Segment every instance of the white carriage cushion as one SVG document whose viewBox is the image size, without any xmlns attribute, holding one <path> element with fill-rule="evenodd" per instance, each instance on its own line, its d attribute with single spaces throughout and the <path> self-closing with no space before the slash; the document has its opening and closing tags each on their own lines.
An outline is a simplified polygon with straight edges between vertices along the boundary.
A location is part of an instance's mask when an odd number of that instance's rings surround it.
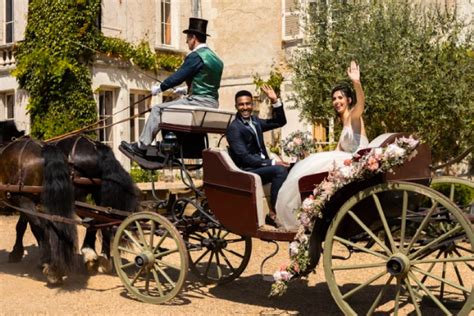
<svg viewBox="0 0 474 316">
<path fill-rule="evenodd" d="M 397 133 L 385 133 L 378 136 L 370 142 L 367 148 L 373 148 L 380 147 L 383 142 L 390 137 Z"/>
<path fill-rule="evenodd" d="M 208 128 L 219 128 L 226 129 L 230 122 L 234 119 L 235 111 L 229 111 L 197 106 L 181 105 L 174 105 L 163 109 L 162 115 L 162 123 L 185 126 L 194 126 Z"/>
<path fill-rule="evenodd" d="M 226 149 L 212 149 L 213 151 L 218 152 L 225 162 L 229 168 L 229 170 L 246 174 L 251 175 L 255 180 L 256 205 L 257 207 L 257 218 L 258 226 L 261 226 L 265 224 L 265 217 L 268 211 L 268 205 L 265 210 L 264 203 L 264 199 L 265 195 L 260 176 L 257 175 L 257 174 L 245 171 L 237 167 L 232 159 L 228 153 Z"/>
</svg>

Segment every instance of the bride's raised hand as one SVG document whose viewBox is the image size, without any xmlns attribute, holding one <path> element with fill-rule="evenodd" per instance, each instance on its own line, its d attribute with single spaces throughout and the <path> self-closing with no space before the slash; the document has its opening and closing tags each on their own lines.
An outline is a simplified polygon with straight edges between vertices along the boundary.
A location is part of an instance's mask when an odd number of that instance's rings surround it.
<svg viewBox="0 0 474 316">
<path fill-rule="evenodd" d="M 347 73 L 351 81 L 360 81 L 360 73 L 359 66 L 353 59 L 350 64 L 350 67 L 347 68 Z"/>
</svg>

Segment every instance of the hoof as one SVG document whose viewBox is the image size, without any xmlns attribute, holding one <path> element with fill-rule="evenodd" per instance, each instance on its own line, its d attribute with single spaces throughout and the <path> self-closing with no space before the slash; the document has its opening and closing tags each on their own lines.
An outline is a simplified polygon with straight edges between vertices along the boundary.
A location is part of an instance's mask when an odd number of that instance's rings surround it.
<svg viewBox="0 0 474 316">
<path fill-rule="evenodd" d="M 63 282 L 63 280 L 62 275 L 52 269 L 51 268 L 49 264 L 43 264 L 43 275 L 45 275 L 46 276 L 48 285 L 53 286 L 57 286 L 62 284 Z"/>
<path fill-rule="evenodd" d="M 8 258 L 8 262 L 11 263 L 16 263 L 21 261 L 23 256 L 23 249 L 22 251 L 18 251 L 14 250 L 9 254 Z"/>
<path fill-rule="evenodd" d="M 97 253 L 92 249 L 90 248 L 83 248 L 81 251 L 86 268 L 88 272 L 88 273 L 92 275 L 97 273 L 99 265 Z"/>
<path fill-rule="evenodd" d="M 109 274 L 111 274 L 113 269 L 112 263 L 110 259 L 107 259 L 107 257 L 102 255 L 98 257 L 98 271 L 102 273 Z"/>
</svg>

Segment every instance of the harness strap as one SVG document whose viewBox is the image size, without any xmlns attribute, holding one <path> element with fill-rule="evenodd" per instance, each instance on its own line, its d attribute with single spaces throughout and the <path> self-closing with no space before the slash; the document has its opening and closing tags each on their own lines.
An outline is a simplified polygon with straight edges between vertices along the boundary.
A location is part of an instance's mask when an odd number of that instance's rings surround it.
<svg viewBox="0 0 474 316">
<path fill-rule="evenodd" d="M 70 164 L 71 174 L 71 178 L 75 179 L 73 178 L 75 177 L 74 160 L 76 147 L 78 142 L 81 138 L 82 137 L 78 137 L 74 142 L 72 149 L 69 154 L 68 157 L 68 163 Z"/>
<path fill-rule="evenodd" d="M 6 206 L 20 212 L 46 219 L 50 221 L 64 223 L 74 225 L 81 225 L 87 228 L 87 227 L 91 226 L 85 223 L 81 220 L 76 220 L 56 215 L 51 215 L 38 212 L 34 212 L 29 210 L 17 207 L 3 200 L 0 202 L 2 203 Z"/>
<path fill-rule="evenodd" d="M 90 185 L 100 185 L 101 183 L 101 179 L 97 178 L 76 176 L 75 173 L 75 166 L 74 159 L 76 155 L 76 149 L 77 145 L 81 139 L 83 139 L 87 141 L 93 145 L 95 149 L 97 149 L 97 145 L 95 141 L 88 137 L 84 135 L 80 135 L 75 141 L 71 150 L 68 156 L 68 162 L 70 165 L 71 173 L 71 177 L 73 181 L 73 183 L 77 184 Z"/>
<path fill-rule="evenodd" d="M 150 111 L 151 108 L 138 114 L 112 124 L 104 126 L 94 128 L 94 126 L 98 125 L 105 122 L 106 120 L 127 109 L 153 96 L 150 94 L 143 98 L 118 111 L 110 116 L 97 121 L 82 128 L 74 130 L 70 132 L 60 135 L 56 136 L 45 141 L 46 143 L 55 141 L 74 135 L 81 133 L 90 131 L 94 131 L 107 128 L 114 125 L 127 121 L 131 120 Z"/>
<path fill-rule="evenodd" d="M 31 138 L 24 142 L 18 157 L 18 167 L 19 169 L 17 174 L 19 174 L 18 179 L 19 192 L 21 192 L 21 190 L 24 184 L 23 181 L 24 170 L 22 164 L 22 162 L 23 154 L 26 148 L 29 144 L 29 143 L 33 142 Z"/>
</svg>

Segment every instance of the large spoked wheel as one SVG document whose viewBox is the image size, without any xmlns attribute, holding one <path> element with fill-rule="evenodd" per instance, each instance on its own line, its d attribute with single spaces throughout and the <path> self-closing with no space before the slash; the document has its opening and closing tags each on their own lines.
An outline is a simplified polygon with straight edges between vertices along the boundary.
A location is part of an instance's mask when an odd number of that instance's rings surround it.
<svg viewBox="0 0 474 316">
<path fill-rule="evenodd" d="M 431 186 L 434 189 L 442 193 L 446 196 L 463 210 L 469 212 L 474 205 L 474 182 L 466 179 L 449 176 L 440 176 L 432 179 Z"/>
<path fill-rule="evenodd" d="M 184 236 L 188 244 L 189 248 L 190 268 L 192 273 L 196 275 L 202 280 L 209 283 L 225 284 L 239 277 L 246 267 L 250 259 L 252 248 L 251 238 L 234 234 L 221 227 L 216 228 L 210 228 L 203 232 L 196 231 Z"/>
<path fill-rule="evenodd" d="M 460 209 L 445 196 L 425 186 L 402 182 L 396 182 L 374 186 L 362 191 L 353 196 L 342 206 L 330 225 L 325 239 L 324 254 L 324 271 L 331 293 L 341 310 L 347 315 L 371 314 L 378 312 L 405 315 L 411 313 L 421 314 L 436 313 L 466 315 L 470 313 L 474 300 L 472 295 L 474 280 L 472 275 L 474 256 L 474 237 L 472 228 Z M 347 261 L 341 262 L 339 254 L 347 251 L 347 247 L 357 250 Z M 371 248 L 366 247 L 367 238 L 376 244 Z M 364 235 L 363 242 L 350 237 Z M 369 200 L 374 208 L 367 207 Z"/>
<path fill-rule="evenodd" d="M 174 226 L 163 216 L 149 212 L 140 212 L 127 217 L 118 228 L 114 239 L 112 251 L 115 268 L 119 277 L 126 288 L 133 296 L 147 303 L 160 304 L 172 299 L 181 291 L 187 275 L 188 267 L 188 261 L 187 250 L 181 236 Z"/>
</svg>

